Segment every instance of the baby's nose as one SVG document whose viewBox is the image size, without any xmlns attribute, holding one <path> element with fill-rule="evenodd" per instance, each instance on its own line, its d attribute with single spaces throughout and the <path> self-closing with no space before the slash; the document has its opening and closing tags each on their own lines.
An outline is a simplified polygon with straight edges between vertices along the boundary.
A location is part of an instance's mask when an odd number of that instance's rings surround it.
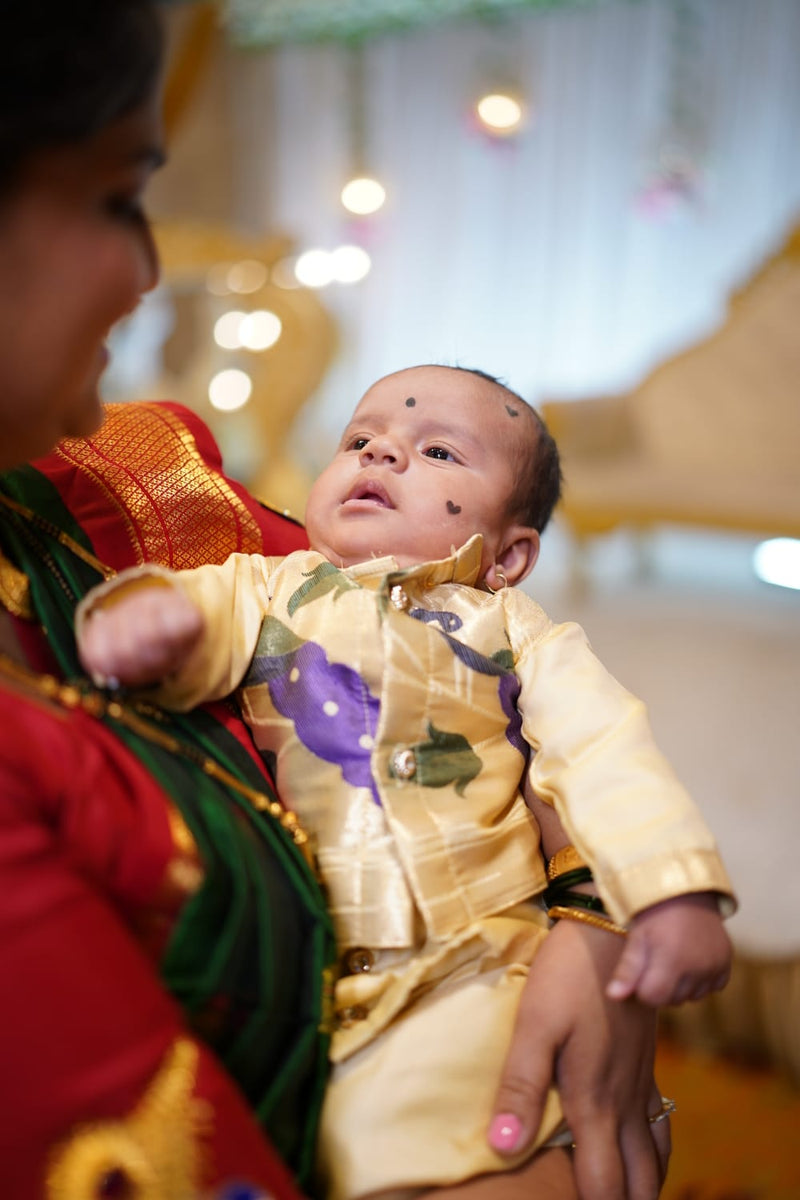
<svg viewBox="0 0 800 1200">
<path fill-rule="evenodd" d="M 398 442 L 388 435 L 382 435 L 371 438 L 360 454 L 361 463 L 380 463 L 391 465 L 401 462 L 402 452 Z"/>
</svg>

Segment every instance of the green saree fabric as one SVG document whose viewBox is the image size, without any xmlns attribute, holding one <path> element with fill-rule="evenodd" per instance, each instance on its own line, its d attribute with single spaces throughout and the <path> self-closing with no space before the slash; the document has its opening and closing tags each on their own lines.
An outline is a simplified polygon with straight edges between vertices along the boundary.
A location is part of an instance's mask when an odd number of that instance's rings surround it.
<svg viewBox="0 0 800 1200">
<path fill-rule="evenodd" d="M 206 869 L 205 882 L 184 907 L 161 964 L 162 980 L 184 1009 L 190 1023 L 214 1049 L 248 1099 L 275 1146 L 303 1185 L 308 1188 L 318 1115 L 327 1074 L 327 1040 L 324 1004 L 326 972 L 334 958 L 334 941 L 322 893 L 300 850 L 274 816 L 258 811 L 246 797 L 203 769 L 203 760 L 210 758 L 244 784 L 274 800 L 268 781 L 237 739 L 204 709 L 183 716 L 157 711 L 150 717 L 136 709 L 143 733 L 106 715 L 101 718 L 150 770 L 154 780 L 172 799 L 193 834 Z M 65 678 L 83 680 L 73 635 L 74 604 L 102 578 L 97 570 L 56 537 L 59 529 L 91 553 L 93 548 L 48 478 L 30 466 L 0 475 L 0 491 L 38 515 L 36 522 L 4 508 L 2 534 L 5 552 L 29 577 L 32 605 Z M 175 754 L 147 735 L 147 723 L 179 740 L 182 752 Z"/>
</svg>

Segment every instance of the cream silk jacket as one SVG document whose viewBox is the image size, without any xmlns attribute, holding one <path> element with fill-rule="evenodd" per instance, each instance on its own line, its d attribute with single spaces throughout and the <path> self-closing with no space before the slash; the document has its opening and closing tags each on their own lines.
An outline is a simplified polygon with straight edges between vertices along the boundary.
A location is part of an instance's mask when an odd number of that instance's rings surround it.
<svg viewBox="0 0 800 1200">
<path fill-rule="evenodd" d="M 389 557 L 339 571 L 317 552 L 300 550 L 283 559 L 233 554 L 222 566 L 203 567 L 173 576 L 201 606 L 208 620 L 208 634 L 181 674 L 162 689 L 161 698 L 172 707 L 186 708 L 242 687 L 241 702 L 258 746 L 276 766 L 281 795 L 313 837 L 341 945 L 389 948 L 445 936 L 542 890 L 545 882 L 537 828 L 521 796 L 524 771 L 535 793 L 554 806 L 570 839 L 591 866 L 608 911 L 621 924 L 655 902 L 690 891 L 718 891 L 728 912 L 733 906 L 730 884 L 708 826 L 654 743 L 643 705 L 602 668 L 577 624 L 554 624 L 534 601 L 516 589 L 490 594 L 474 587 L 482 552 L 479 534 L 447 559 L 401 570 Z M 126 573 L 100 591 L 125 583 Z"/>
</svg>

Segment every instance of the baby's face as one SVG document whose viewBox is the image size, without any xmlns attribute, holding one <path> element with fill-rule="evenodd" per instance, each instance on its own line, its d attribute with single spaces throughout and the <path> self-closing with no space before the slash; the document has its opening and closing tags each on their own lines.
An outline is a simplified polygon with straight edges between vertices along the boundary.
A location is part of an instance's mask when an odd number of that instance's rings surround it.
<svg viewBox="0 0 800 1200">
<path fill-rule="evenodd" d="M 334 459 L 315 482 L 307 505 L 306 524 L 311 545 L 337 565 L 349 566 L 376 556 L 393 555 L 401 567 L 444 557 L 477 532 L 485 536 L 481 577 L 492 562 L 508 528 L 507 504 L 513 487 L 514 437 L 530 436 L 528 424 L 515 409 L 510 395 L 497 385 L 468 372 L 437 366 L 409 368 L 381 379 L 366 392 L 345 431 Z"/>
</svg>

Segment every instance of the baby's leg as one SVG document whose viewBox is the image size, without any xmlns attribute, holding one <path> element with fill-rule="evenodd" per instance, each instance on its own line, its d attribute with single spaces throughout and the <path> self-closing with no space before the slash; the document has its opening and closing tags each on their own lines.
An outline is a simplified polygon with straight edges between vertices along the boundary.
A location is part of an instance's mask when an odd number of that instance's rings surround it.
<svg viewBox="0 0 800 1200">
<path fill-rule="evenodd" d="M 505 1200 L 566 1200 L 577 1200 L 571 1152 L 563 1148 L 554 1148 L 541 1151 L 517 1169 L 475 1177 L 462 1183 L 426 1191 L 404 1189 L 372 1193 L 361 1200 L 439 1200 Z"/>
</svg>

